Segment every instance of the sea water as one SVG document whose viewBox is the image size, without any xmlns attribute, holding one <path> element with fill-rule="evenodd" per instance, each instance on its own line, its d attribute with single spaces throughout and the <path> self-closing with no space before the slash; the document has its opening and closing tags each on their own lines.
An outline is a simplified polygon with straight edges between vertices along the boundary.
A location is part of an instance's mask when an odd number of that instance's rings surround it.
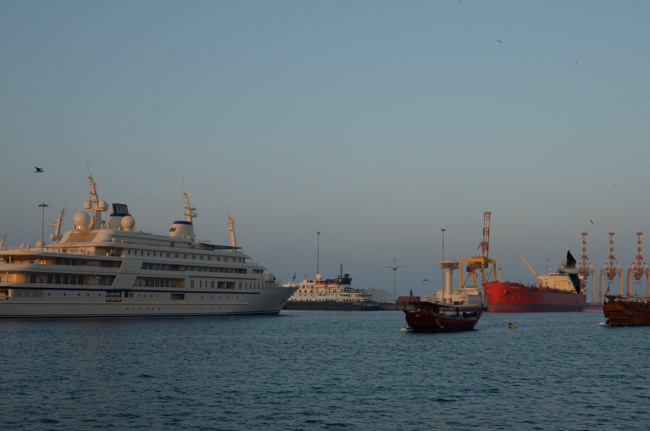
<svg viewBox="0 0 650 431">
<path fill-rule="evenodd" d="M 604 319 L 602 312 L 519 314 L 484 314 L 473 332 L 442 334 L 422 334 L 399 332 L 405 324 L 403 312 L 282 312 L 279 316 L 222 318 L 116 319 L 42 319 L 0 320 L 0 430 L 182 429 L 195 430 L 342 430 L 646 430 L 650 425 L 650 327 L 616 328 L 598 326 Z M 517 329 L 508 329 L 509 321 L 517 324 Z"/>
</svg>

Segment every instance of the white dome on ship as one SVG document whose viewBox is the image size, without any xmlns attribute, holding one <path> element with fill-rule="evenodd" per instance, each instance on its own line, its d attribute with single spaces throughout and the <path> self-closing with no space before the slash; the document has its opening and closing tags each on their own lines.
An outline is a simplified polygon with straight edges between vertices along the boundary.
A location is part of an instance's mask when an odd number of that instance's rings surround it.
<svg viewBox="0 0 650 431">
<path fill-rule="evenodd" d="M 133 229 L 135 225 L 135 221 L 133 217 L 130 215 L 128 215 L 123 217 L 121 221 L 121 225 L 123 229 L 129 231 Z"/>
<path fill-rule="evenodd" d="M 107 211 L 108 207 L 108 203 L 106 201 L 102 200 L 98 202 L 98 205 L 100 210 L 103 211 Z"/>
<path fill-rule="evenodd" d="M 80 230 L 87 230 L 90 223 L 90 216 L 85 212 L 79 211 L 81 212 L 78 212 L 74 215 L 73 220 L 74 228 Z"/>
<path fill-rule="evenodd" d="M 316 281 L 320 282 L 322 280 L 322 276 L 321 274 L 317 274 L 316 277 Z"/>
</svg>

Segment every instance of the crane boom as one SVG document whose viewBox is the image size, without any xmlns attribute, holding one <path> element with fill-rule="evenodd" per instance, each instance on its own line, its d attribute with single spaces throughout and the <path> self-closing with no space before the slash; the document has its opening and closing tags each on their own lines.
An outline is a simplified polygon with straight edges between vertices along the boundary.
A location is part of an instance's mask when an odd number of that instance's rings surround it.
<svg viewBox="0 0 650 431">
<path fill-rule="evenodd" d="M 538 275 L 531 266 L 524 258 L 521 254 L 516 248 L 515 250 L 518 254 L 520 257 L 528 267 L 533 274 L 536 279 L 540 279 Z"/>
</svg>

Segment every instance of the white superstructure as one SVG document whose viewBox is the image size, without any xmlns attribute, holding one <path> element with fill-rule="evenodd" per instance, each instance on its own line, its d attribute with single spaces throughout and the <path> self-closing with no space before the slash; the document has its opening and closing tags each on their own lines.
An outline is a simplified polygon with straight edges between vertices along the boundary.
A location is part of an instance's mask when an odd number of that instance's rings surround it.
<svg viewBox="0 0 650 431">
<path fill-rule="evenodd" d="M 185 220 L 173 222 L 168 235 L 155 235 L 134 230 L 135 221 L 124 204 L 113 204 L 113 213 L 104 221 L 101 214 L 108 209 L 107 203 L 98 199 L 94 181 L 89 174 L 92 199 L 85 204 L 85 211 L 74 214 L 74 228 L 63 235 L 52 235 L 53 244 L 37 243 L 36 247 L 26 245 L 0 249 L 0 317 L 85 316 L 165 316 L 259 314 L 277 314 L 297 287 L 284 287 L 261 266 L 252 262 L 235 242 L 233 221 L 229 218 L 232 246 L 217 245 L 195 240 L 193 226 L 194 209 L 185 193 Z"/>
</svg>

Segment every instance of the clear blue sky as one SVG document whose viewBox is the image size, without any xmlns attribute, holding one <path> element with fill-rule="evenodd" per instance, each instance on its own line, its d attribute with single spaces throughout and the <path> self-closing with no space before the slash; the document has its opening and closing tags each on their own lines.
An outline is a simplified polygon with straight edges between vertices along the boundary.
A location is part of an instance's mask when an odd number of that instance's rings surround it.
<svg viewBox="0 0 650 431">
<path fill-rule="evenodd" d="M 646 232 L 650 255 L 649 153 L 650 107 L 650 2 L 644 1 L 223 1 L 0 1 L 0 199 L 0 233 L 7 231 L 7 244 L 34 243 L 41 238 L 41 201 L 50 205 L 46 212 L 47 226 L 67 200 L 66 229 L 88 195 L 87 162 L 105 201 L 127 203 L 139 229 L 165 234 L 173 220 L 182 218 L 182 180 L 198 212 L 196 231 L 200 238 L 227 243 L 227 207 L 235 220 L 239 245 L 283 280 L 316 273 L 316 231 L 320 235 L 320 268 L 324 276 L 334 276 L 341 262 L 352 275 L 355 287 L 393 288 L 392 270 L 384 269 L 398 259 L 397 294 L 428 293 L 440 286 L 441 228 L 445 228 L 445 258 L 470 258 L 481 241 L 483 211 L 492 211 L 490 254 L 501 265 L 503 279 L 532 281 L 532 277 L 513 249 L 518 248 L 538 272 L 544 273 L 547 258 L 554 269 L 568 250 L 581 257 L 581 232 L 588 232 L 588 254 L 598 272 L 609 252 L 609 232 L 616 232 L 616 255 L 625 273 L 636 254 L 636 231 Z M 44 174 L 31 173 L 35 165 L 44 167 Z"/>
</svg>

